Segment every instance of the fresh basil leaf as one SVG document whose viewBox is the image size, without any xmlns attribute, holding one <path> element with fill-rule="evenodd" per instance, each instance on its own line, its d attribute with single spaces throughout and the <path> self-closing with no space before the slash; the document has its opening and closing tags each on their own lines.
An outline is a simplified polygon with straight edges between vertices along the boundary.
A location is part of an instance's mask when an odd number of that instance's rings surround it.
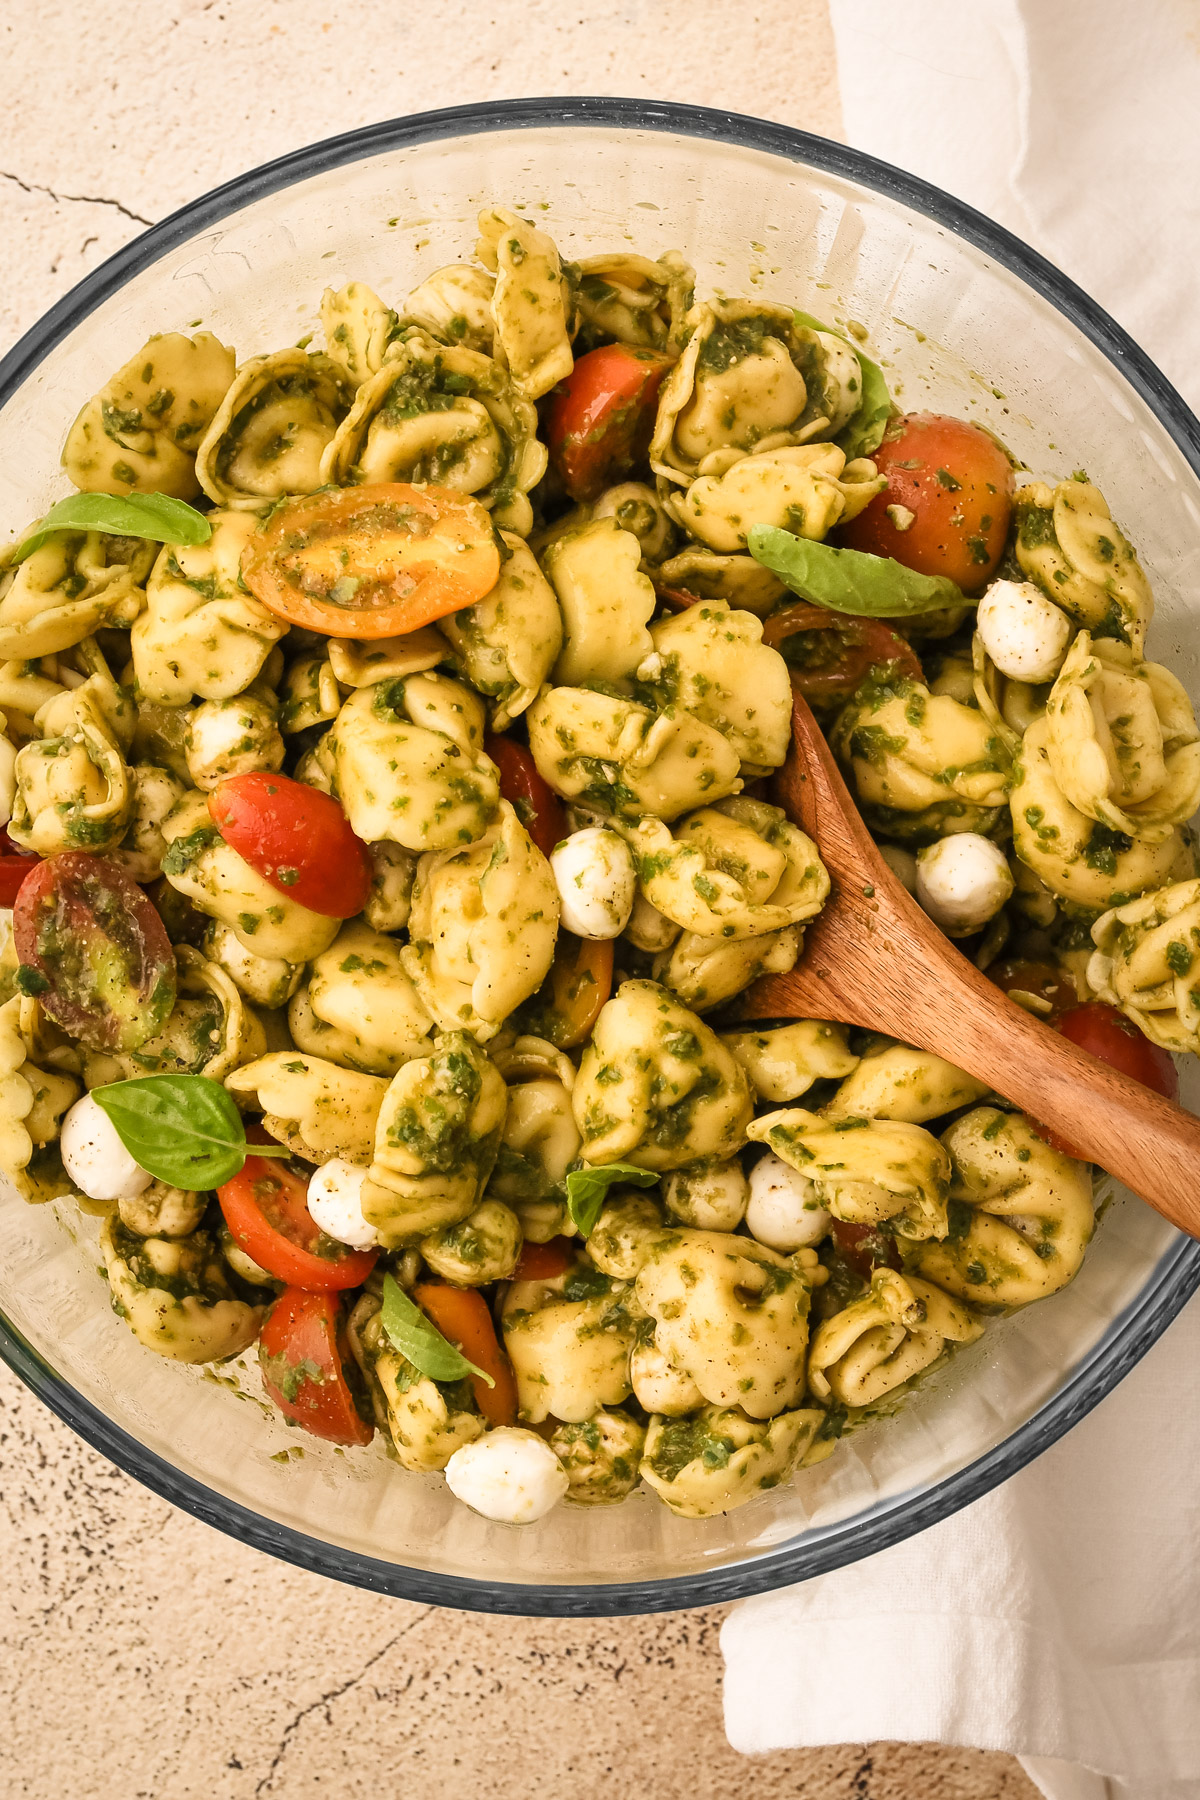
<svg viewBox="0 0 1200 1800">
<path fill-rule="evenodd" d="M 658 1174 L 627 1163 L 617 1163 L 576 1169 L 566 1175 L 566 1188 L 568 1211 L 579 1232 L 586 1239 L 594 1230 L 604 1205 L 609 1187 L 618 1182 L 643 1187 L 655 1186 L 660 1178 Z"/>
<path fill-rule="evenodd" d="M 807 313 L 797 310 L 795 316 L 797 324 L 842 338 L 854 351 L 860 365 L 861 377 L 860 404 L 855 414 L 837 435 L 834 441 L 844 452 L 848 460 L 869 455 L 880 446 L 889 419 L 897 410 L 890 395 L 882 369 L 843 333 Z"/>
<path fill-rule="evenodd" d="M 139 1165 L 160 1181 L 186 1190 L 201 1191 L 221 1186 L 240 1172 L 248 1155 L 287 1157 L 290 1153 L 283 1145 L 248 1145 L 242 1119 L 232 1098 L 218 1082 L 201 1075 L 167 1074 L 113 1083 L 92 1090 L 93 1097 L 112 1122 L 124 1147 Z"/>
<path fill-rule="evenodd" d="M 381 1319 L 383 1330 L 395 1348 L 422 1374 L 435 1381 L 444 1382 L 459 1380 L 468 1375 L 478 1376 L 494 1387 L 493 1378 L 466 1358 L 457 1347 L 448 1341 L 428 1317 L 409 1297 L 390 1274 L 384 1274 Z"/>
<path fill-rule="evenodd" d="M 966 598 L 955 583 L 946 577 L 923 575 L 892 559 L 803 539 L 777 527 L 754 525 L 747 536 L 750 554 L 802 598 L 840 613 L 873 618 L 909 617 L 967 604 Z"/>
<path fill-rule="evenodd" d="M 208 518 L 186 502 L 160 493 L 115 496 L 102 493 L 78 493 L 55 504 L 9 557 L 13 567 L 27 559 L 55 532 L 67 530 L 95 530 L 113 535 L 144 538 L 163 543 L 193 545 L 209 541 L 213 530 Z"/>
</svg>

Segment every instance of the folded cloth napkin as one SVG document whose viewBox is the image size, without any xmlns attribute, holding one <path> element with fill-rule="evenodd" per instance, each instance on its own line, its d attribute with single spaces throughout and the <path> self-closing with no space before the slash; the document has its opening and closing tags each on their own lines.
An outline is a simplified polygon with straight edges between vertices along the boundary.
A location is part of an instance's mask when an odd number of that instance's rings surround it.
<svg viewBox="0 0 1200 1800">
<path fill-rule="evenodd" d="M 1048 1800 L 1200 1800 L 1200 1301 L 1193 1302 L 1115 1393 L 1033 1466 L 950 1520 L 857 1565 L 739 1605 L 723 1627 L 726 1732 L 735 1748 L 750 1753 L 791 1746 L 884 1740 L 934 1741 L 1014 1752 Z M 1200 137 L 1200 7 L 1191 0 L 980 0 L 831 0 L 847 140 L 953 191 L 1026 239 L 1085 286 L 1146 348 L 1194 406 L 1200 405 L 1200 213 L 1195 196 Z"/>
</svg>

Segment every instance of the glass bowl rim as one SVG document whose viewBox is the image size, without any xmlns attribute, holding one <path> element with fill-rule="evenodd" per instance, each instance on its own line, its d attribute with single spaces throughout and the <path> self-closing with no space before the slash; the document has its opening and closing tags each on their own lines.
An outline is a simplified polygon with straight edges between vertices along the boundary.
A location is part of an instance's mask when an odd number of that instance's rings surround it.
<svg viewBox="0 0 1200 1800">
<path fill-rule="evenodd" d="M 479 1580 L 411 1567 L 327 1543 L 222 1496 L 139 1442 L 58 1375 L 39 1352 L 0 1314 L 0 1358 L 49 1408 L 93 1448 L 146 1487 L 210 1526 L 286 1562 L 381 1594 L 463 1610 L 541 1616 L 612 1616 L 717 1605 L 804 1580 L 876 1553 L 933 1525 L 986 1494 L 1050 1447 L 1106 1396 L 1153 1345 L 1200 1285 L 1200 1243 L 1182 1237 L 1161 1259 L 1141 1300 L 1118 1315 L 1067 1383 L 1004 1442 L 917 1496 L 899 1494 L 867 1515 L 711 1570 L 638 1582 L 525 1584 Z M 123 246 L 50 308 L 0 361 L 1 408 L 64 337 L 124 284 L 170 251 L 248 204 L 320 173 L 382 153 L 455 137 L 524 129 L 572 127 L 665 132 L 770 154 L 858 184 L 924 215 L 984 252 L 1047 301 L 1106 357 L 1146 403 L 1200 479 L 1200 423 L 1172 384 L 1116 321 L 1060 270 L 1002 226 L 930 183 L 848 146 L 792 127 L 714 108 L 631 98 L 533 97 L 446 108 L 373 124 L 309 145 L 251 170 L 182 207 Z"/>
</svg>

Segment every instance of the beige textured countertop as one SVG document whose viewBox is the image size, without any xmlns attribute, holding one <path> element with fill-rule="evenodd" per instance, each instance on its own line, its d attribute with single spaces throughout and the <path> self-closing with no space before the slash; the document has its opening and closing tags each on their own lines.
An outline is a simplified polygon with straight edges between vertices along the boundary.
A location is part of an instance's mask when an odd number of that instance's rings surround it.
<svg viewBox="0 0 1200 1800">
<path fill-rule="evenodd" d="M 90 1451 L 3 1371 L 0 1375 L 0 1630 L 0 1794 L 37 1800 L 291 1800 L 328 1790 L 348 1799 L 473 1800 L 652 1792 L 661 1799 L 1030 1800 L 1035 1792 L 1009 1757 L 906 1746 L 844 1746 L 745 1761 L 727 1747 L 720 1724 L 719 1612 L 573 1622 L 481 1618 L 380 1599 L 292 1569 L 229 1541 L 158 1500 Z M 832 44 L 822 0 L 626 0 L 564 8 L 543 0 L 399 7 L 391 0 L 360 0 L 352 10 L 316 0 L 9 0 L 0 23 L 7 96 L 0 188 L 0 350 L 81 277 L 146 224 L 241 170 L 326 135 L 410 111 L 506 95 L 607 93 L 706 102 L 838 135 Z"/>
</svg>

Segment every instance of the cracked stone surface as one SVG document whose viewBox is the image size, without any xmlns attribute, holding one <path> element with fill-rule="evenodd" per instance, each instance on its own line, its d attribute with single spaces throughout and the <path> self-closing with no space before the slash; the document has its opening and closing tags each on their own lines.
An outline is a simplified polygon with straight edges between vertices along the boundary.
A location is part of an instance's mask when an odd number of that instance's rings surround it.
<svg viewBox="0 0 1200 1800">
<path fill-rule="evenodd" d="M 327 1790 L 347 1800 L 403 1793 L 407 1800 L 514 1800 L 625 1791 L 689 1800 L 1034 1800 L 1034 1791 L 1012 1758 L 931 1746 L 844 1745 L 747 1761 L 731 1751 L 721 1731 L 719 1611 L 582 1622 L 476 1618 L 378 1598 L 278 1564 L 177 1512 L 92 1453 L 0 1369 L 0 1791 L 7 1800 L 264 1800 L 295 1800 Z M 0 52 L 9 96 L 0 174 L 0 239 L 7 249 L 0 295 L 0 350 L 140 227 L 248 167 L 325 136 L 394 114 L 504 95 L 610 93 L 706 102 L 836 135 L 840 129 L 825 0 L 586 0 L 569 10 L 545 0 L 439 0 L 421 9 L 363 0 L 349 13 L 317 0 L 12 0 L 0 15 Z"/>
</svg>

